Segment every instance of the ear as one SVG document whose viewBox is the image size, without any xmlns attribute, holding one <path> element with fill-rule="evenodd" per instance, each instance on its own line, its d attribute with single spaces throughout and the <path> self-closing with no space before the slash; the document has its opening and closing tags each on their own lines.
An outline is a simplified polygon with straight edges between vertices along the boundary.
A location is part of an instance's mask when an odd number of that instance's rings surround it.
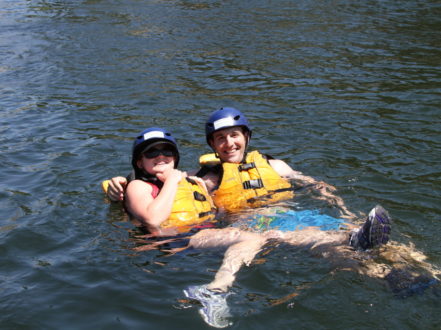
<svg viewBox="0 0 441 330">
<path fill-rule="evenodd" d="M 212 137 L 208 140 L 208 142 L 209 144 L 212 149 L 214 150 L 214 141 Z"/>
<path fill-rule="evenodd" d="M 251 136 L 250 132 L 249 131 L 244 129 L 243 132 L 243 134 L 245 138 L 246 143 L 248 144 L 250 140 Z"/>
<path fill-rule="evenodd" d="M 138 159 L 136 163 L 137 167 L 140 169 L 142 169 L 142 159 Z"/>
</svg>

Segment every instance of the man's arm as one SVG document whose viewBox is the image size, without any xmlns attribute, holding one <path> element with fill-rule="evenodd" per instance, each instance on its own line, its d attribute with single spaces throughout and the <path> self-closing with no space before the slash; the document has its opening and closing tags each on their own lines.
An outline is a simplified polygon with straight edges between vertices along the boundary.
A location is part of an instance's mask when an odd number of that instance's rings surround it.
<svg viewBox="0 0 441 330">
<path fill-rule="evenodd" d="M 340 207 L 344 214 L 344 218 L 355 219 L 356 215 L 348 210 L 342 198 L 334 195 L 333 192 L 337 191 L 334 186 L 330 185 L 323 181 L 318 181 L 310 176 L 306 176 L 301 172 L 293 170 L 288 164 L 281 160 L 275 159 L 270 159 L 269 162 L 275 171 L 282 177 L 287 179 L 291 179 L 301 181 L 305 185 L 310 185 L 322 195 L 321 199 L 327 200 L 330 204 L 334 204 Z"/>
<path fill-rule="evenodd" d="M 125 190 L 128 183 L 127 178 L 119 176 L 111 178 L 108 182 L 108 187 L 106 191 L 106 195 L 111 201 L 116 202 L 123 201 L 124 197 Z M 207 190 L 210 194 L 214 191 L 217 186 L 218 182 L 218 176 L 209 172 L 208 174 L 201 178 L 204 183 Z M 188 176 L 195 176 L 198 171 L 197 170 L 193 170 L 188 172 Z"/>
<path fill-rule="evenodd" d="M 202 179 L 209 194 L 212 195 L 214 191 L 218 188 L 219 180 L 219 175 L 216 174 L 212 172 L 207 172 L 206 174 L 199 178 L 201 178 Z M 188 172 L 189 177 L 190 176 L 195 176 L 197 175 L 199 171 L 193 170 Z"/>
</svg>

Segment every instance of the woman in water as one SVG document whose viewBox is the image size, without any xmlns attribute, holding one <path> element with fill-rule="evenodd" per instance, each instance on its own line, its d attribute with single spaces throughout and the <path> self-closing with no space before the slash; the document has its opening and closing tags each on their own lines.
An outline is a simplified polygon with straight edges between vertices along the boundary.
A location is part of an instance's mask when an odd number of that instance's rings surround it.
<svg viewBox="0 0 441 330">
<path fill-rule="evenodd" d="M 163 236 L 187 231 L 193 226 L 214 219 L 214 207 L 204 186 L 198 178 L 188 178 L 186 173 L 177 169 L 179 161 L 179 153 L 175 139 L 167 130 L 160 128 L 148 128 L 140 133 L 134 140 L 132 151 L 132 163 L 134 178 L 128 184 L 125 192 L 124 205 L 129 214 L 135 219 L 154 236 Z"/>
</svg>

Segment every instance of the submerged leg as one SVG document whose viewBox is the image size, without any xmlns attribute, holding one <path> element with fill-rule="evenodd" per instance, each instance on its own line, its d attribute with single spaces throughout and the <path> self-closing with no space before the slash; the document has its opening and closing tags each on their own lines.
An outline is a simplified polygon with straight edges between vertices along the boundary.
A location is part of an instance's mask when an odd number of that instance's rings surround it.
<svg viewBox="0 0 441 330">
<path fill-rule="evenodd" d="M 364 224 L 359 228 L 349 233 L 344 231 L 332 232 L 327 232 L 312 228 L 307 228 L 301 231 L 287 232 L 282 234 L 281 240 L 291 245 L 308 248 L 312 254 L 326 258 L 329 261 L 338 269 L 348 269 L 372 276 L 377 277 L 383 277 L 389 272 L 384 267 L 380 267 L 369 262 L 362 256 L 357 254 L 354 250 L 365 250 L 387 244 L 391 230 L 391 220 L 386 210 L 380 206 L 376 206 L 370 212 Z"/>
<path fill-rule="evenodd" d="M 411 244 L 409 246 L 392 242 L 386 247 L 381 247 L 389 241 L 392 221 L 387 211 L 380 206 L 376 206 L 369 214 L 364 224 L 357 230 L 350 233 L 349 245 L 347 242 L 347 233 L 337 232 L 333 234 L 309 229 L 302 232 L 283 233 L 283 241 L 298 246 L 309 247 L 311 253 L 325 258 L 330 261 L 335 269 L 356 271 L 360 274 L 385 280 L 395 295 L 403 298 L 416 294 L 422 293 L 429 288 L 439 286 L 441 271 L 426 261 L 426 256 L 418 250 Z M 380 247 L 376 252 L 380 258 L 372 258 L 353 250 L 368 250 L 376 247 Z M 386 263 L 378 262 L 380 260 L 386 260 Z"/>
<path fill-rule="evenodd" d="M 391 225 L 392 221 L 387 211 L 377 204 L 370 212 L 364 224 L 359 228 L 352 231 L 349 235 L 349 243 L 348 240 L 348 233 L 344 231 L 332 232 L 324 231 L 310 227 L 303 230 L 283 233 L 281 238 L 289 244 L 303 246 L 309 245 L 315 247 L 322 245 L 337 245 L 350 246 L 357 250 L 365 250 L 380 246 L 388 242 L 391 230 Z"/>
<path fill-rule="evenodd" d="M 229 247 L 225 253 L 223 261 L 221 266 L 217 272 L 214 279 L 207 287 L 210 290 L 221 292 L 226 292 L 232 285 L 235 279 L 236 274 L 244 264 L 248 266 L 253 260 L 257 253 L 259 253 L 267 241 L 264 237 L 257 237 L 252 240 L 248 240 L 237 243 Z"/>
<path fill-rule="evenodd" d="M 216 229 L 205 229 L 200 231 L 191 237 L 189 244 L 190 247 L 197 248 L 211 248 L 228 247 L 237 243 L 244 241 L 249 241 L 258 240 L 261 234 L 253 232 L 244 231 L 237 228 L 228 227 L 230 228 Z"/>
<path fill-rule="evenodd" d="M 334 260 L 346 258 L 351 259 L 345 264 L 357 265 L 357 261 L 352 263 L 348 241 L 348 233 L 343 231 L 334 232 L 328 231 L 322 231 L 317 228 L 309 227 L 303 230 L 284 232 L 275 230 L 262 233 L 264 234 L 242 231 L 236 228 L 212 229 L 201 231 L 192 237 L 190 245 L 197 248 L 228 246 L 221 266 L 212 282 L 207 287 L 210 291 L 227 292 L 234 282 L 236 274 L 244 264 L 249 264 L 270 238 L 281 240 L 291 245 L 309 247 L 312 252 Z M 389 237 L 391 220 L 386 211 L 380 206 L 376 206 L 370 213 L 364 225 L 359 230 L 352 233 L 349 242 L 352 247 L 358 249 L 367 249 L 387 243 Z"/>
<path fill-rule="evenodd" d="M 207 324 L 219 328 L 227 327 L 231 323 L 227 320 L 230 315 L 228 305 L 226 300 L 229 294 L 228 290 L 232 285 L 235 279 L 236 274 L 244 264 L 249 265 L 261 248 L 266 243 L 267 239 L 258 233 L 243 232 L 236 228 L 228 228 L 228 230 L 211 230 L 211 232 L 206 231 L 197 237 L 193 237 L 191 243 L 193 247 L 229 246 L 226 250 L 222 264 L 217 272 L 213 281 L 209 285 L 191 286 L 184 290 L 184 294 L 191 299 L 198 300 L 202 305 L 199 312 Z"/>
<path fill-rule="evenodd" d="M 322 231 L 317 228 L 309 227 L 303 230 L 285 232 L 273 230 L 262 233 L 257 233 L 242 231 L 237 228 L 213 229 L 203 230 L 192 237 L 189 245 L 195 248 L 228 247 L 221 266 L 212 282 L 207 285 L 190 287 L 183 291 L 187 297 L 200 301 L 203 306 L 199 311 L 206 322 L 215 327 L 224 327 L 228 326 L 229 309 L 226 301 L 228 289 L 232 286 L 237 273 L 244 264 L 248 265 L 260 251 L 269 239 L 275 239 L 298 247 L 308 247 L 313 254 L 318 254 L 336 263 L 340 268 L 360 269 L 360 261 L 353 257 L 355 253 L 351 246 L 356 249 L 368 249 L 388 242 L 390 230 L 390 219 L 386 211 L 378 205 L 370 213 L 364 225 L 358 230 L 349 235 L 348 232 L 340 231 L 336 232 Z M 346 267 L 341 267 L 343 261 Z M 348 236 L 350 237 L 348 245 Z"/>
</svg>

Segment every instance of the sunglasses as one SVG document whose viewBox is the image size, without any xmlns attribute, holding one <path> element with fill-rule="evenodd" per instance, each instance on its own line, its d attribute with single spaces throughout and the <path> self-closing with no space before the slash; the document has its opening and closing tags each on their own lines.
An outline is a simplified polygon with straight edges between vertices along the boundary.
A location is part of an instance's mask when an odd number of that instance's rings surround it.
<svg viewBox="0 0 441 330">
<path fill-rule="evenodd" d="M 166 157 L 176 157 L 177 155 L 176 151 L 172 149 L 151 149 L 143 153 L 143 156 L 148 159 L 152 159 L 157 157 L 160 155 L 162 155 Z"/>
</svg>

